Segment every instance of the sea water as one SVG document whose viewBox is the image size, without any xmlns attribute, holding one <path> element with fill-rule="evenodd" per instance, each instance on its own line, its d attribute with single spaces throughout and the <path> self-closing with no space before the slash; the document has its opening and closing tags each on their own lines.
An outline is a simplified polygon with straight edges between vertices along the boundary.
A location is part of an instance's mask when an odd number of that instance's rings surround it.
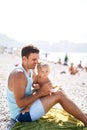
<svg viewBox="0 0 87 130">
<path fill-rule="evenodd" d="M 81 60 L 83 66 L 86 66 L 87 64 L 87 53 L 81 52 L 83 53 L 73 52 L 68 52 L 67 54 L 69 61 L 68 59 L 68 64 L 73 63 L 75 64 L 73 65 L 76 65 L 80 63 Z M 46 60 L 51 61 L 57 63 L 58 59 L 60 58 L 62 62 L 63 63 L 64 63 L 64 59 L 66 54 L 65 52 L 49 52 L 49 54 L 48 52 L 46 56 L 45 53 L 41 53 L 40 56 L 40 58 Z"/>
</svg>

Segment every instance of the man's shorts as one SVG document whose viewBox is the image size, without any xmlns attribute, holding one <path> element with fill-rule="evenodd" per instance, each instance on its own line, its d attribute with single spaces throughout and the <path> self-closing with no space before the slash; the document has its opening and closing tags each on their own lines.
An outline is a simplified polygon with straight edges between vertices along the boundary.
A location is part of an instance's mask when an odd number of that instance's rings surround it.
<svg viewBox="0 0 87 130">
<path fill-rule="evenodd" d="M 29 109 L 29 112 L 21 113 L 17 115 L 15 120 L 19 122 L 31 122 L 37 120 L 44 115 L 45 115 L 45 112 L 42 104 L 40 99 L 37 99 L 31 106 Z"/>
</svg>

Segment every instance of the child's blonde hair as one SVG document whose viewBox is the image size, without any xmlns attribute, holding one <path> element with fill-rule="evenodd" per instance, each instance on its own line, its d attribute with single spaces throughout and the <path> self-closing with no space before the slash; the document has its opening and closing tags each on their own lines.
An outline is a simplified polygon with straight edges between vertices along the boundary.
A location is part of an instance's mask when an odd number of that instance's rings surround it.
<svg viewBox="0 0 87 130">
<path fill-rule="evenodd" d="M 43 67 L 45 67 L 49 69 L 50 70 L 49 64 L 48 63 L 40 62 L 37 64 L 37 68 L 38 70 L 42 68 Z"/>
</svg>

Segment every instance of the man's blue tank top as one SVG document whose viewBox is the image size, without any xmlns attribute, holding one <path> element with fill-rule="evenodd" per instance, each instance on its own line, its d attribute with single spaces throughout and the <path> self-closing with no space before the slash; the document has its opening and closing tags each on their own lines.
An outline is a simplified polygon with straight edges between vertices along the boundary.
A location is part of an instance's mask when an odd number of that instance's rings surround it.
<svg viewBox="0 0 87 130">
<path fill-rule="evenodd" d="M 12 91 L 10 91 L 10 90 L 7 86 L 7 98 L 9 109 L 11 114 L 11 118 L 15 119 L 15 118 L 20 112 L 23 108 L 19 108 L 17 104 L 16 105 L 16 101 L 14 95 Z M 32 93 L 32 81 L 33 83 L 32 78 L 32 70 L 30 70 L 30 74 L 29 76 L 25 69 L 21 66 L 18 66 L 14 69 L 21 69 L 25 74 L 27 81 L 28 82 L 26 87 L 25 96 L 31 95 Z M 20 84 L 19 83 L 19 85 L 20 85 Z"/>
</svg>

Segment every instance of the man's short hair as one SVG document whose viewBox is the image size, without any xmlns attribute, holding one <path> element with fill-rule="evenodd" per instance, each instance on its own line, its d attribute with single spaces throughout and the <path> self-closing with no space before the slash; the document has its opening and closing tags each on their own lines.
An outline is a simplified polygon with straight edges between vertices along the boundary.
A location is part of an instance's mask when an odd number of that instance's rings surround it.
<svg viewBox="0 0 87 130">
<path fill-rule="evenodd" d="M 23 57 L 24 56 L 28 57 L 31 53 L 39 53 L 40 52 L 38 48 L 33 45 L 30 45 L 23 47 L 21 51 L 21 56 Z"/>
</svg>

